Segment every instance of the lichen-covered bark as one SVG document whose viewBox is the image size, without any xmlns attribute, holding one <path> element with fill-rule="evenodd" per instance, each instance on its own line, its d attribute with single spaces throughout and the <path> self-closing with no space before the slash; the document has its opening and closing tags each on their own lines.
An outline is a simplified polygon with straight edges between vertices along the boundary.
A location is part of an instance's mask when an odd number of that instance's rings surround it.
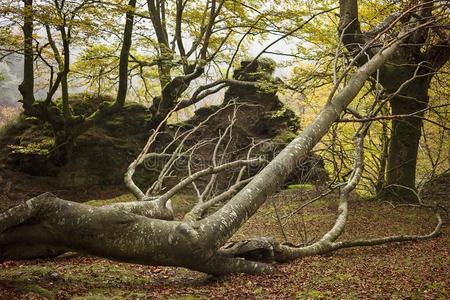
<svg viewBox="0 0 450 300">
<path fill-rule="evenodd" d="M 116 207 L 107 207 L 95 208 L 87 205 L 66 201 L 47 193 L 31 199 L 12 209 L 0 214 L 0 260 L 32 258 L 42 256 L 47 250 L 55 253 L 67 251 L 76 251 L 82 253 L 87 253 L 125 262 L 153 265 L 181 266 L 196 270 L 218 275 L 237 271 L 253 273 L 270 270 L 269 266 L 255 262 L 239 261 L 235 259 L 222 256 L 203 246 L 204 242 L 191 224 L 175 221 L 168 221 L 150 218 L 122 211 Z"/>
</svg>

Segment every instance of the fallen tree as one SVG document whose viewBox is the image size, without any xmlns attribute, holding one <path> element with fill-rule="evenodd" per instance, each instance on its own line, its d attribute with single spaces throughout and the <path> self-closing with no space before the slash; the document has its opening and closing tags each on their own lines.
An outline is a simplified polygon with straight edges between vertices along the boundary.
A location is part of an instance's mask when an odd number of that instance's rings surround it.
<svg viewBox="0 0 450 300">
<path fill-rule="evenodd" d="M 352 74 L 344 88 L 331 98 L 314 121 L 259 173 L 247 181 L 239 179 L 233 187 L 236 191 L 207 198 L 199 197 L 199 201 L 183 220 L 173 220 L 173 213 L 169 198 L 180 189 L 193 183 L 199 177 L 216 174 L 233 167 L 244 167 L 253 163 L 261 163 L 261 159 L 255 158 L 225 163 L 218 160 L 212 166 L 190 175 L 164 194 L 155 196 L 144 192 L 132 181 L 134 169 L 149 155 L 148 150 L 158 133 L 158 129 L 152 134 L 146 146 L 136 160 L 131 164 L 126 176 L 126 184 L 139 200 L 134 202 L 114 204 L 97 208 L 83 204 L 66 201 L 48 193 L 28 200 L 0 214 L 0 260 L 32 258 L 69 251 L 75 251 L 121 261 L 140 264 L 180 266 L 216 275 L 240 272 L 253 273 L 267 272 L 272 269 L 270 264 L 240 258 L 247 250 L 238 243 L 221 248 L 234 233 L 247 221 L 286 178 L 297 165 L 326 133 L 338 116 L 357 95 L 367 79 L 394 53 L 402 41 L 413 29 L 404 31 Z M 341 191 L 338 216 L 332 229 L 318 241 L 305 247 L 296 247 L 281 244 L 269 238 L 257 239 L 243 243 L 268 250 L 267 260 L 286 261 L 307 255 L 319 254 L 346 247 L 375 245 L 383 243 L 429 238 L 438 234 L 442 221 L 438 213 L 438 224 L 432 233 L 422 236 L 399 236 L 370 240 L 336 242 L 344 229 L 348 213 L 347 198 L 360 179 L 363 168 L 363 137 L 370 123 L 364 123 L 356 139 L 356 154 L 354 171 Z M 204 215 L 209 202 L 225 203 L 215 212 Z M 216 197 L 223 197 L 220 202 Z M 219 143 L 224 139 L 219 137 Z"/>
<path fill-rule="evenodd" d="M 303 248 L 279 243 L 270 238 L 264 238 L 224 245 L 233 235 L 258 209 L 271 194 L 282 184 L 299 162 L 303 160 L 326 133 L 341 113 L 357 95 L 367 80 L 397 50 L 403 39 L 417 28 L 406 28 L 395 39 L 383 41 L 385 46 L 353 73 L 340 91 L 334 90 L 329 100 L 313 122 L 257 174 L 246 179 L 239 176 L 229 190 L 217 195 L 208 192 L 218 173 L 233 168 L 243 168 L 256 163 L 266 163 L 261 159 L 250 156 L 246 159 L 229 162 L 221 161 L 215 151 L 212 165 L 203 170 L 193 173 L 189 172 L 188 176 L 166 192 L 161 194 L 162 189 L 152 186 L 146 193 L 132 181 L 134 170 L 151 154 L 149 150 L 162 125 L 153 132 L 142 152 L 130 166 L 125 177 L 126 186 L 137 196 L 138 201 L 114 204 L 96 208 L 83 204 L 67 201 L 47 193 L 31 199 L 0 214 L 0 260 L 23 259 L 53 255 L 67 251 L 74 251 L 126 262 L 153 265 L 179 266 L 216 275 L 240 272 L 251 273 L 260 273 L 272 271 L 271 265 L 257 260 L 266 260 L 283 262 L 309 255 L 321 254 L 348 247 L 376 245 L 384 243 L 415 240 L 435 237 L 443 224 L 438 210 L 434 205 L 438 221 L 434 230 L 426 235 L 393 236 L 369 240 L 337 241 L 344 230 L 348 214 L 348 196 L 358 183 L 363 171 L 363 139 L 371 122 L 364 123 L 357 134 L 355 144 L 355 162 L 353 172 L 340 193 L 338 216 L 333 227 L 318 241 Z M 198 194 L 198 204 L 181 220 L 174 220 L 170 199 L 174 194 L 204 176 L 210 176 L 209 182 Z M 242 259 L 251 250 L 262 249 L 266 254 L 256 260 Z M 175 159 L 181 155 L 189 155 L 189 151 L 176 150 L 170 158 Z M 215 140 L 216 145 L 226 145 L 224 132 Z M 364 46 L 369 48 L 374 41 L 380 41 L 381 33 Z M 222 204 L 216 211 L 208 212 L 212 204 Z M 169 115 L 160 124 L 165 123 Z"/>
</svg>

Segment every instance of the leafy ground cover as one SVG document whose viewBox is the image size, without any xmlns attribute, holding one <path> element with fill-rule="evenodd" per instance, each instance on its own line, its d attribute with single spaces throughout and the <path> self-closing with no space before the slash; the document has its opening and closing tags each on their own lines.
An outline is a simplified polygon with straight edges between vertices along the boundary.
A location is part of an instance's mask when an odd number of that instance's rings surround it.
<svg viewBox="0 0 450 300">
<path fill-rule="evenodd" d="M 448 228 L 444 227 L 442 235 L 435 239 L 420 242 L 395 244 L 366 248 L 357 248 L 341 250 L 329 255 L 309 257 L 286 264 L 277 265 L 275 273 L 262 276 L 236 275 L 218 279 L 199 273 L 180 268 L 133 265 L 113 262 L 93 257 L 69 256 L 53 259 L 16 262 L 6 262 L 0 265 L 0 299 L 351 299 L 360 298 L 383 299 L 448 299 L 450 288 L 450 241 Z M 299 244 L 317 239 L 333 224 L 336 213 L 335 195 L 331 195 L 305 208 L 301 213 L 290 214 L 317 192 L 308 186 L 283 191 L 271 198 L 260 211 L 234 236 L 235 240 L 256 236 L 273 236 L 280 240 L 286 239 L 293 244 Z M 343 239 L 363 238 L 392 234 L 429 232 L 435 225 L 434 214 L 422 210 L 403 207 L 394 208 L 390 203 L 353 198 L 349 209 L 352 213 Z M 182 206 L 189 207 L 189 202 L 186 197 L 179 197 L 174 200 Z M 108 201 L 121 201 L 131 198 L 125 195 Z M 98 206 L 103 202 L 96 200 L 89 203 Z"/>
</svg>

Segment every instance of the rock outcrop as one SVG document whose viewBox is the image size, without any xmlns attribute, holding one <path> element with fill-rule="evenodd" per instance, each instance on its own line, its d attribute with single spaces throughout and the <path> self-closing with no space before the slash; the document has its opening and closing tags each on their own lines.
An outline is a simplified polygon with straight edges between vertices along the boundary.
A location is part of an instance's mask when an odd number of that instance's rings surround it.
<svg viewBox="0 0 450 300">
<path fill-rule="evenodd" d="M 36 119 L 21 117 L 7 128 L 0 137 L 0 164 L 5 166 L 4 170 L 16 170 L 35 177 L 46 177 L 54 186 L 53 190 L 83 188 L 87 189 L 93 186 L 123 186 L 123 175 L 130 162 L 135 158 L 147 140 L 150 130 L 149 113 L 144 106 L 137 104 L 128 104 L 123 110 L 105 121 L 92 127 L 77 139 L 70 161 L 65 166 L 55 166 L 48 158 L 52 148 L 53 134 L 50 127 Z M 226 92 L 222 105 L 203 107 L 197 110 L 192 118 L 182 123 L 170 125 L 166 134 L 161 135 L 158 143 L 161 147 L 172 138 L 175 131 L 180 126 L 186 129 L 191 128 L 215 112 L 221 110 L 208 125 L 191 137 L 189 143 L 194 143 L 200 139 L 214 137 L 228 126 L 230 116 L 233 112 L 234 106 L 223 109 L 231 100 L 237 105 L 237 120 L 233 129 L 233 141 L 228 152 L 233 153 L 233 160 L 246 154 L 246 146 L 253 141 L 266 141 L 257 149 L 258 153 L 269 160 L 294 138 L 299 130 L 299 122 L 295 113 L 284 105 L 276 95 L 280 81 L 272 76 L 276 64 L 270 60 L 261 60 L 249 67 L 249 62 L 244 61 L 234 75 L 241 80 L 256 82 L 254 87 L 235 85 L 230 86 Z M 324 181 L 327 177 L 322 159 L 317 156 L 311 156 L 302 163 L 290 178 L 288 183 L 299 183 L 317 181 Z M 76 114 L 90 115 L 102 102 L 113 100 L 107 96 L 98 97 L 86 94 L 71 95 L 72 108 Z M 158 169 L 146 170 L 142 168 L 135 175 L 137 183 L 147 183 L 156 178 Z M 207 161 L 211 158 L 211 148 L 206 147 L 200 154 L 200 159 Z"/>
</svg>

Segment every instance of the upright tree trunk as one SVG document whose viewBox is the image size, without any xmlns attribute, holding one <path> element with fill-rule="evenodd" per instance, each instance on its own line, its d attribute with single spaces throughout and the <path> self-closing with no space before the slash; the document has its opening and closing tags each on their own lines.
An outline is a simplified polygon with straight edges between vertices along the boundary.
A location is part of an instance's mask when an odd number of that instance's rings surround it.
<svg viewBox="0 0 450 300">
<path fill-rule="evenodd" d="M 407 38 L 404 44 L 398 49 L 391 59 L 385 62 L 379 73 L 373 78 L 379 81 L 389 94 L 394 95 L 390 102 L 393 115 L 415 115 L 406 117 L 397 118 L 392 121 L 392 130 L 387 163 L 386 180 L 382 195 L 404 201 L 416 200 L 415 187 L 416 164 L 422 123 L 423 110 L 428 104 L 428 89 L 431 78 L 450 58 L 448 47 L 450 40 L 448 36 L 436 28 L 437 22 L 440 17 L 436 17 L 433 25 L 427 24 L 434 18 L 433 9 L 437 7 L 435 2 L 423 0 L 410 2 L 403 12 L 394 13 L 369 31 L 362 33 L 358 17 L 358 5 L 357 0 L 340 0 L 340 17 L 339 32 L 343 43 L 350 52 L 355 53 L 374 37 L 383 34 L 395 24 L 400 25 L 404 28 L 410 26 L 417 26 L 417 30 Z M 362 55 L 358 61 L 360 65 L 362 60 L 367 58 Z M 371 55 L 371 51 L 369 48 L 366 54 Z M 434 26 L 433 32 L 429 29 Z"/>
<path fill-rule="evenodd" d="M 422 119 L 424 111 L 428 104 L 428 100 L 429 76 L 423 75 L 419 78 L 421 72 L 417 72 L 416 67 L 413 66 L 404 68 L 398 67 L 388 76 L 382 80 L 384 85 L 390 93 L 398 93 L 390 100 L 391 112 L 394 117 L 398 116 L 392 120 L 392 128 L 387 161 L 386 176 L 386 180 L 384 188 L 384 196 L 393 200 L 406 201 L 417 201 L 417 197 L 414 191 L 416 187 L 415 182 L 417 157 L 421 135 Z M 403 83 L 410 80 L 407 84 Z"/>
<path fill-rule="evenodd" d="M 19 86 L 19 90 L 22 96 L 23 100 L 23 107 L 26 114 L 31 114 L 32 106 L 34 102 L 34 68 L 33 33 L 33 0 L 24 0 L 24 26 L 23 24 L 24 42 L 23 48 L 24 52 L 24 75 L 22 83 Z"/>
</svg>

